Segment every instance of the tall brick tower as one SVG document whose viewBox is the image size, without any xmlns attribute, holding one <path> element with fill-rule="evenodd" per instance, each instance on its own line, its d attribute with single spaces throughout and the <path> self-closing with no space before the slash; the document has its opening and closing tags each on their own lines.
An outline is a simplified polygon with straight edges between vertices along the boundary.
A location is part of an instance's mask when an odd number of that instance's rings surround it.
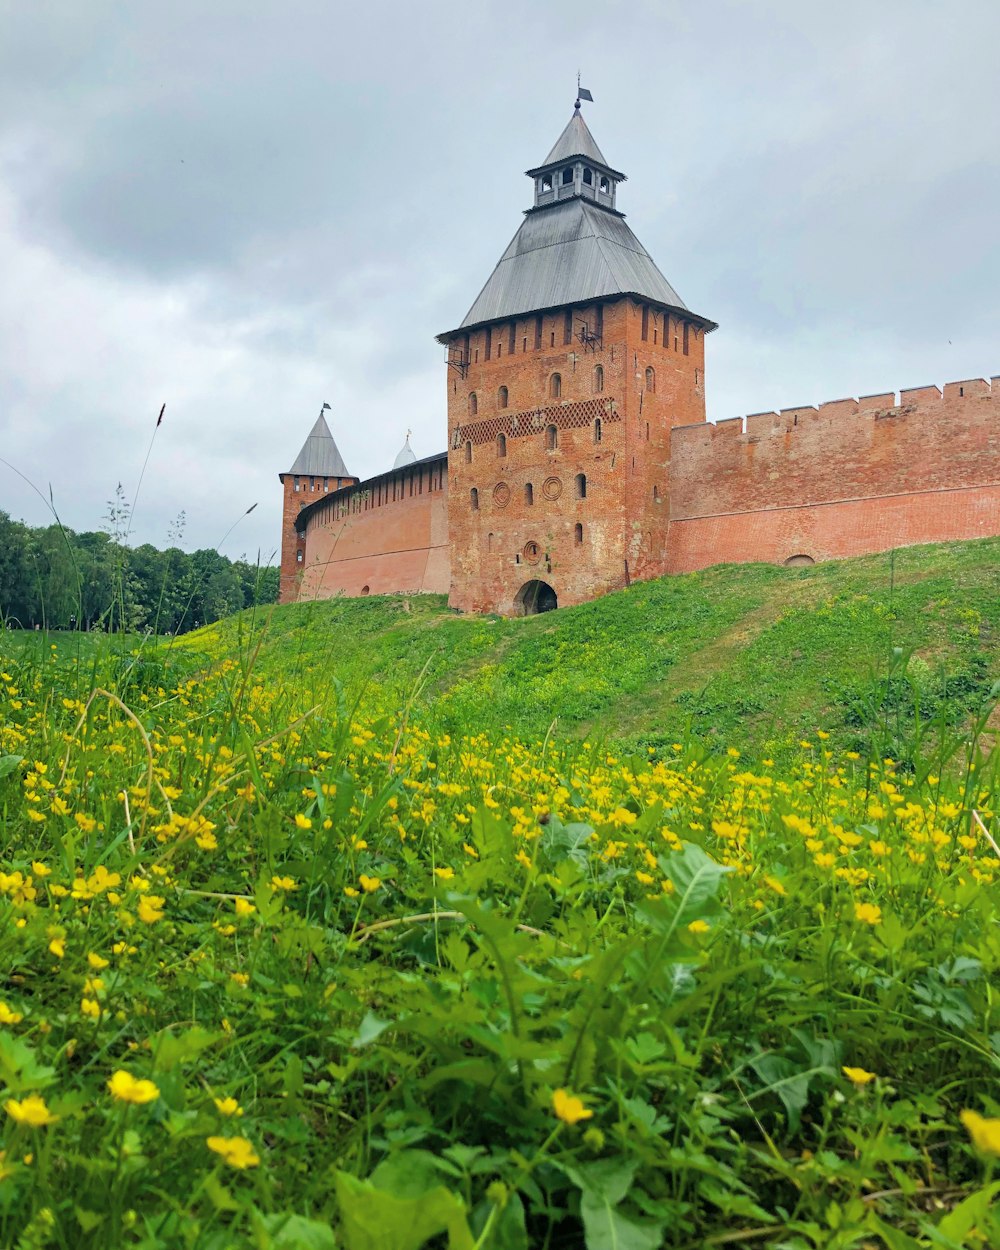
<svg viewBox="0 0 1000 1250">
<path fill-rule="evenodd" d="M 690 311 L 661 273 L 616 208 L 617 189 L 626 176 L 608 164 L 583 120 L 579 98 L 569 122 L 543 163 L 527 172 L 534 185 L 534 203 L 460 327 L 439 336 L 448 362 L 449 527 L 452 567 L 451 606 L 468 612 L 529 613 L 580 602 L 664 571 L 669 507 L 670 427 L 704 421 L 704 337 L 716 324 Z"/>
<path fill-rule="evenodd" d="M 359 479 L 350 475 L 331 433 L 324 414 L 330 406 L 325 403 L 289 472 L 278 474 L 283 487 L 283 503 L 279 603 L 288 603 L 296 599 L 303 569 L 305 546 L 305 534 L 299 530 L 297 520 L 300 510 L 323 495 L 354 483 Z"/>
</svg>

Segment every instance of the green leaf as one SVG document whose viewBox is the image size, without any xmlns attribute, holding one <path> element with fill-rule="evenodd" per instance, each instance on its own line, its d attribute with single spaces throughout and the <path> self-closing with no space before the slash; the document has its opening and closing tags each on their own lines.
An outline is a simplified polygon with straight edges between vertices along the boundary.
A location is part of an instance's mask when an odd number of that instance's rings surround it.
<svg viewBox="0 0 1000 1250">
<path fill-rule="evenodd" d="M 965 1244 L 969 1233 L 978 1225 L 982 1230 L 990 1213 L 993 1200 L 1000 1191 L 1000 1181 L 996 1181 L 976 1191 L 951 1210 L 939 1223 L 938 1229 L 940 1233 L 961 1245 Z"/>
<path fill-rule="evenodd" d="M 662 1224 L 642 1223 L 624 1215 L 605 1200 L 585 1196 L 581 1203 L 581 1215 L 584 1226 L 586 1250 L 658 1250 L 662 1245 Z"/>
<path fill-rule="evenodd" d="M 717 863 L 699 847 L 691 843 L 684 843 L 682 851 L 659 857 L 658 862 L 663 873 L 673 882 L 675 892 L 657 899 L 642 901 L 636 908 L 636 914 L 656 932 L 668 940 L 680 929 L 699 919 L 704 919 L 718 912 L 719 906 L 716 897 L 721 881 L 732 869 Z"/>
<path fill-rule="evenodd" d="M 335 1174 L 335 1188 L 340 1210 L 343 1236 L 348 1250 L 418 1250 L 431 1238 L 447 1232 L 449 1250 L 472 1250 L 474 1241 L 465 1216 L 465 1205 L 461 1198 L 440 1185 L 416 1197 L 405 1198 L 378 1188 L 370 1181 L 363 1181 L 338 1170 Z"/>
<path fill-rule="evenodd" d="M 152 1039 L 152 1047 L 155 1058 L 154 1062 L 156 1069 L 166 1071 L 196 1057 L 223 1038 L 225 1034 L 218 1031 L 211 1031 L 199 1026 L 194 1026 L 181 1033 L 172 1032 L 169 1028 L 164 1029 Z"/>
<path fill-rule="evenodd" d="M 16 1095 L 44 1088 L 50 1084 L 55 1075 L 54 1068 L 39 1064 L 31 1047 L 7 1031 L 0 1029 L 0 1078 L 12 1094 Z"/>
<path fill-rule="evenodd" d="M 0 756 L 0 780 L 14 772 L 23 761 L 23 757 L 12 755 Z"/>
<path fill-rule="evenodd" d="M 387 1029 L 392 1026 L 392 1021 L 382 1020 L 370 1009 L 362 1020 L 353 1044 L 356 1049 L 368 1045 L 375 1040 Z"/>
<path fill-rule="evenodd" d="M 267 1234 L 268 1240 L 263 1243 L 270 1250 L 336 1250 L 336 1241 L 332 1229 L 326 1224 L 292 1213 L 277 1213 L 266 1215 L 256 1215 L 255 1224 Z"/>
<path fill-rule="evenodd" d="M 662 1243 L 662 1225 L 638 1221 L 616 1209 L 631 1189 L 637 1163 L 613 1159 L 572 1167 L 564 1166 L 563 1170 L 582 1191 L 580 1212 L 584 1228 L 586 1250 L 656 1250 Z"/>
</svg>

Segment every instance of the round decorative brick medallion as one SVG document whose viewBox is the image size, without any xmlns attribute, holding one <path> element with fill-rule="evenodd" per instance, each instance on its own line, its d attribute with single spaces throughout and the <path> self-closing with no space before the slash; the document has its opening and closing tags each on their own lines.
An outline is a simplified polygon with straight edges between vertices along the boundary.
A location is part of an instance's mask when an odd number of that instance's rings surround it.
<svg viewBox="0 0 1000 1250">
<path fill-rule="evenodd" d="M 527 543 L 523 550 L 523 556 L 526 563 L 533 564 L 537 563 L 540 557 L 540 550 L 538 544 L 532 541 Z"/>
<path fill-rule="evenodd" d="M 506 507 L 510 500 L 511 495 L 509 486 L 505 482 L 500 482 L 495 487 L 493 493 L 494 502 L 497 507 L 502 508 Z"/>
<path fill-rule="evenodd" d="M 552 476 L 544 480 L 542 487 L 542 494 L 549 500 L 554 501 L 560 497 L 562 490 L 562 485 L 561 481 L 558 477 Z"/>
</svg>

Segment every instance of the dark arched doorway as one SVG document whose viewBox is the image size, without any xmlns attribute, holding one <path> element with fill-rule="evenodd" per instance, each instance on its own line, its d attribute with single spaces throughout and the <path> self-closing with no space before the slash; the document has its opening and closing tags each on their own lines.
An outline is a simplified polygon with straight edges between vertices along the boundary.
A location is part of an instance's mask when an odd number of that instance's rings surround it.
<svg viewBox="0 0 1000 1250">
<path fill-rule="evenodd" d="M 551 586 L 540 580 L 531 580 L 523 585 L 515 597 L 515 608 L 518 615 L 531 615 L 546 612 L 556 609 L 558 605 L 556 592 Z"/>
<path fill-rule="evenodd" d="M 811 566 L 815 564 L 814 558 L 806 554 L 796 554 L 787 558 L 784 562 L 784 567 L 804 567 Z"/>
</svg>

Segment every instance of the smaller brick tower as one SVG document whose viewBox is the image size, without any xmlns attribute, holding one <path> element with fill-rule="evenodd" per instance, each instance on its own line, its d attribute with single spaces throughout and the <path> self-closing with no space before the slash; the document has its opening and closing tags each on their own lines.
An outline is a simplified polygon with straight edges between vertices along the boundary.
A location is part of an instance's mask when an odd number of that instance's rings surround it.
<svg viewBox="0 0 1000 1250">
<path fill-rule="evenodd" d="M 324 414 L 331 407 L 325 403 L 290 470 L 278 475 L 283 487 L 283 507 L 279 603 L 293 602 L 297 597 L 305 555 L 305 533 L 299 530 L 297 520 L 300 510 L 323 495 L 355 483 L 358 479 L 350 475 L 330 431 Z"/>
<path fill-rule="evenodd" d="M 704 421 L 704 337 L 716 325 L 688 310 L 615 207 L 618 188 L 626 176 L 608 164 L 583 119 L 578 98 L 569 122 L 543 163 L 527 172 L 534 185 L 534 204 L 459 328 L 438 336 L 448 352 L 449 536 L 452 558 L 451 606 L 467 611 L 525 614 L 578 603 L 665 571 L 669 510 L 670 431 L 674 426 Z"/>
</svg>

